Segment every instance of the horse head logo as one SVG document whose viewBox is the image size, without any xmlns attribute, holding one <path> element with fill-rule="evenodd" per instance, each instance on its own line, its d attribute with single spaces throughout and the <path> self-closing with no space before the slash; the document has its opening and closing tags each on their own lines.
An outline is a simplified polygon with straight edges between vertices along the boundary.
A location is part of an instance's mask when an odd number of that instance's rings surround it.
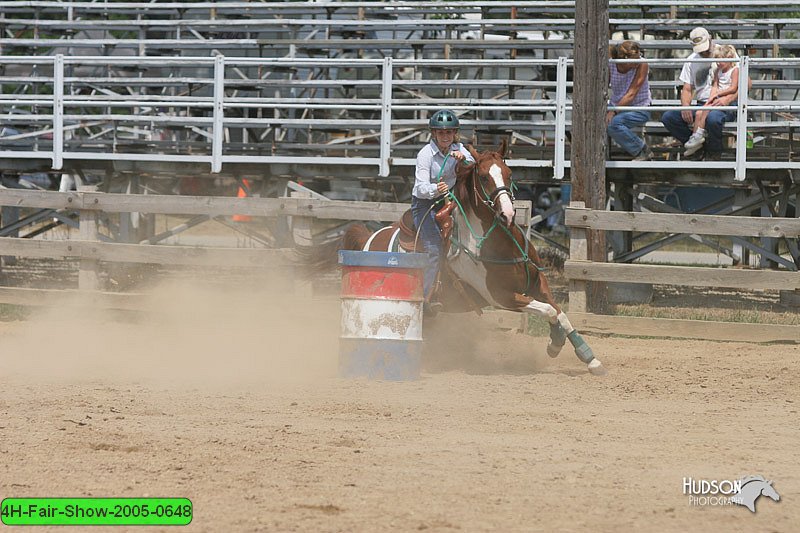
<svg viewBox="0 0 800 533">
<path fill-rule="evenodd" d="M 762 495 L 766 496 L 775 501 L 780 501 L 780 496 L 772 485 L 772 481 L 765 480 L 762 476 L 748 476 L 741 479 L 741 489 L 738 494 L 731 497 L 731 502 L 741 505 L 746 506 L 751 512 L 755 512 L 755 504 L 757 499 Z"/>
</svg>

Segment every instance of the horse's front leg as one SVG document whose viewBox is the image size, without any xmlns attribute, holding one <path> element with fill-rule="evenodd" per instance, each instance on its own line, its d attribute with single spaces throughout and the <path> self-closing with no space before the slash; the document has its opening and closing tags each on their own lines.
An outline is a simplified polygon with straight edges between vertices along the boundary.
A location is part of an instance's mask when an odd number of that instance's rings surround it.
<svg viewBox="0 0 800 533">
<path fill-rule="evenodd" d="M 594 356 L 593 351 L 573 326 L 564 312 L 557 309 L 553 304 L 530 299 L 530 301 L 522 310 L 545 318 L 550 326 L 550 342 L 547 349 L 548 355 L 556 358 L 568 338 L 575 350 L 576 356 L 587 365 L 589 371 L 594 375 L 605 375 L 607 372 L 601 362 Z"/>
<path fill-rule="evenodd" d="M 587 364 L 588 370 L 594 375 L 605 375 L 607 372 L 600 360 L 595 357 L 592 350 L 582 337 L 572 325 L 565 313 L 562 311 L 557 316 L 557 321 L 566 334 L 567 339 L 571 342 L 575 350 L 576 356 L 582 361 Z"/>
</svg>

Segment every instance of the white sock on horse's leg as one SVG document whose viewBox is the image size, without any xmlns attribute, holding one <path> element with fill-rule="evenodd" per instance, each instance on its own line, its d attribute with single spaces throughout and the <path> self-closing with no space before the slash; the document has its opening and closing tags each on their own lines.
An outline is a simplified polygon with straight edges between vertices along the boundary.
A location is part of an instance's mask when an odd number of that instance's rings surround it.
<svg viewBox="0 0 800 533">
<path fill-rule="evenodd" d="M 522 311 L 530 313 L 546 318 L 548 322 L 552 324 L 556 322 L 558 313 L 554 307 L 548 303 L 532 300 Z"/>
</svg>

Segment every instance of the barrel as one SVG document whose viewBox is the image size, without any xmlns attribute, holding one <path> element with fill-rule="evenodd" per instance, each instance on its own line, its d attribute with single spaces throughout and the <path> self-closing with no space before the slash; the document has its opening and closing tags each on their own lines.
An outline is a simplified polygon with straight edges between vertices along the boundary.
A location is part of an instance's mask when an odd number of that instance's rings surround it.
<svg viewBox="0 0 800 533">
<path fill-rule="evenodd" d="M 423 273 L 428 254 L 383 252 L 339 251 L 339 260 L 342 270 L 341 313 L 341 332 L 339 350 L 339 372 L 342 377 L 363 377 L 396 381 L 419 379 L 422 353 Z"/>
</svg>

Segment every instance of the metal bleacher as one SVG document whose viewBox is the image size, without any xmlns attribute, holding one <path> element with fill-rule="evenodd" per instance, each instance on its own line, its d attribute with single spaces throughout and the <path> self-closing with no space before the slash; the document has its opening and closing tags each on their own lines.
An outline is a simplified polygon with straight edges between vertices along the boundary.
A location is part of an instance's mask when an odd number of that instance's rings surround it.
<svg viewBox="0 0 800 533">
<path fill-rule="evenodd" d="M 406 188 L 413 173 L 413 158 L 426 137 L 426 118 L 434 108 L 450 106 L 462 116 L 464 139 L 482 146 L 496 144 L 503 135 L 513 141 L 510 161 L 517 180 L 546 183 L 569 177 L 571 59 L 574 27 L 574 1 L 463 2 L 120 2 L 0 1 L 0 170 L 9 175 L 33 171 L 114 176 L 228 176 L 268 181 L 274 179 L 371 180 L 377 190 Z M 647 58 L 653 58 L 651 83 L 657 106 L 677 106 L 676 71 L 688 50 L 687 31 L 701 24 L 748 55 L 753 83 L 748 121 L 760 140 L 744 160 L 733 150 L 720 164 L 678 161 L 679 147 L 668 144 L 656 119 L 645 130 L 656 139 L 658 160 L 651 162 L 618 161 L 612 150 L 607 172 L 620 178 L 659 181 L 667 171 L 677 183 L 732 182 L 746 174 L 770 181 L 800 167 L 794 160 L 794 131 L 796 127 L 797 63 L 791 59 L 800 47 L 794 1 L 754 0 L 747 3 L 719 0 L 700 5 L 685 0 L 610 2 L 612 42 L 625 38 L 641 39 Z M 732 123 L 732 135 L 743 130 Z"/>
</svg>

